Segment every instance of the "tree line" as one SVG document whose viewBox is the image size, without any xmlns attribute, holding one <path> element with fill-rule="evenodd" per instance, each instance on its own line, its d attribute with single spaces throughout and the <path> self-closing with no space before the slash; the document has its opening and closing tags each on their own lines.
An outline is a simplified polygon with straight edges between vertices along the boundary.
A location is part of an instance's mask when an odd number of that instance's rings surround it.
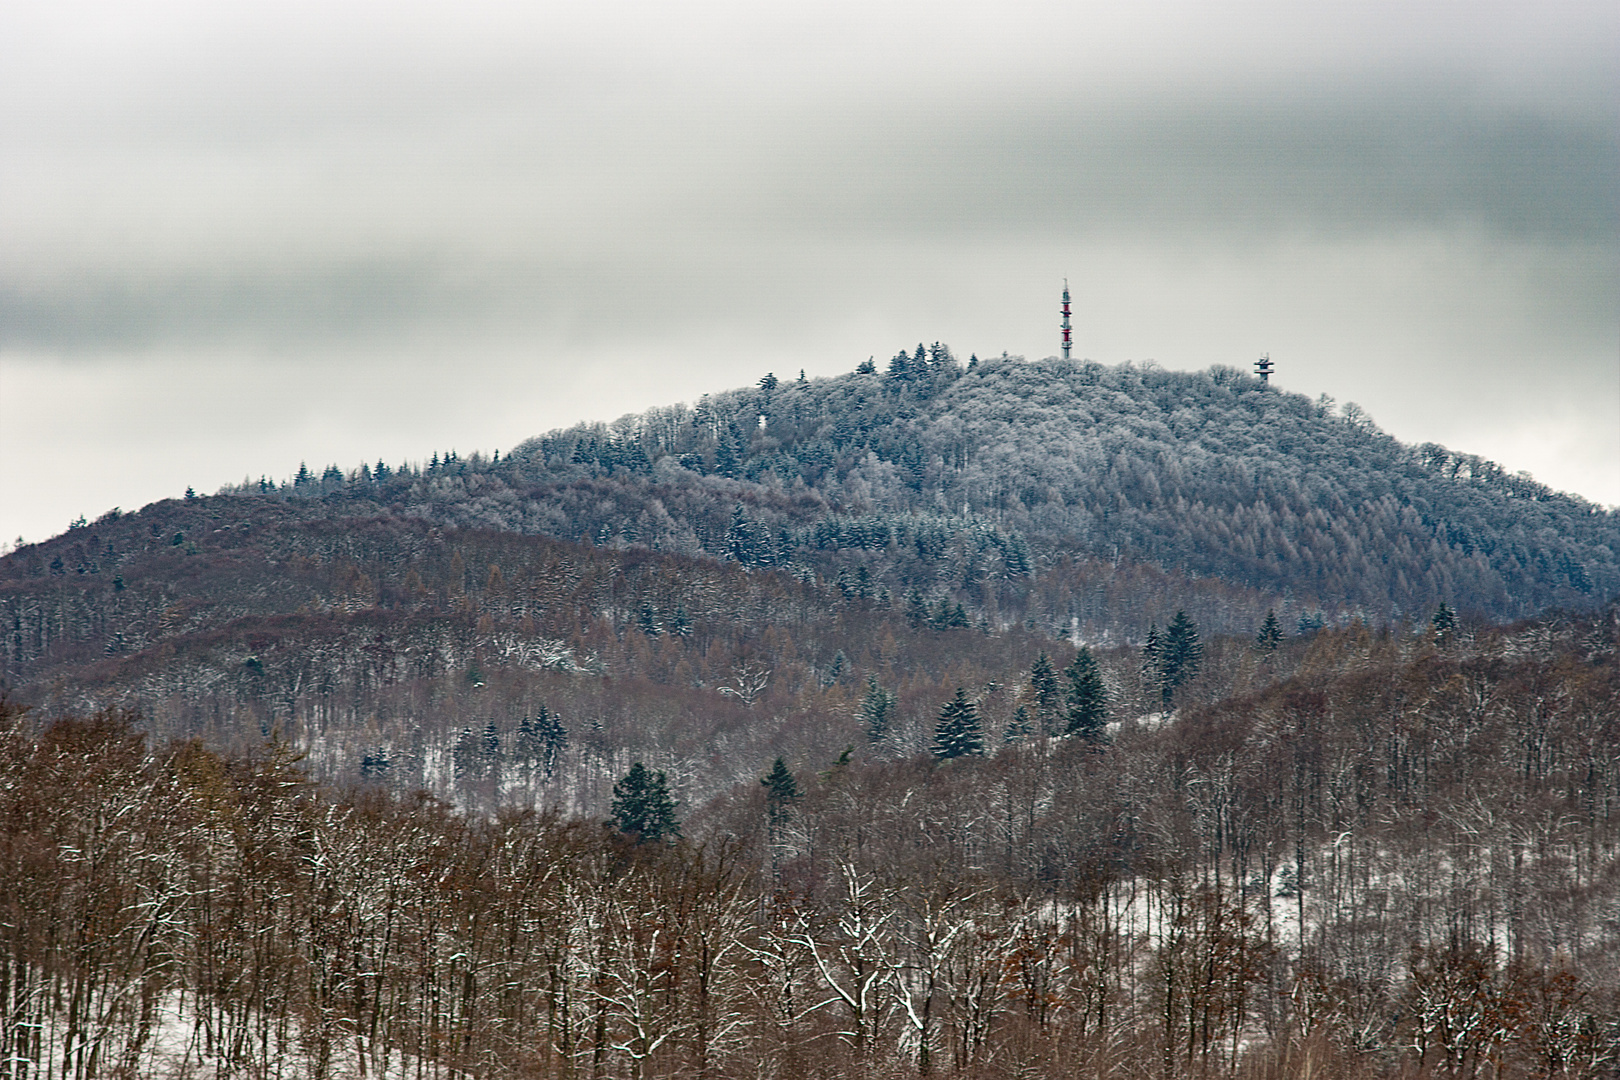
<svg viewBox="0 0 1620 1080">
<path fill-rule="evenodd" d="M 1023 691 L 1029 735 L 957 748 L 987 695 L 953 692 L 934 704 L 932 753 L 757 759 L 747 779 L 700 803 L 684 799 L 664 769 L 632 762 L 598 812 L 584 816 L 522 805 L 465 813 L 425 794 L 315 784 L 285 742 L 227 754 L 193 740 L 154 744 L 128 713 L 38 722 L 8 705 L 0 732 L 0 993 L 9 1076 L 78 1077 L 214 1070 L 265 1076 L 905 1076 L 1301 1075 L 1612 1076 L 1620 1043 L 1620 941 L 1612 922 L 1620 847 L 1620 618 L 1615 612 L 1490 629 L 1434 621 L 1417 635 L 1324 629 L 1294 661 L 1262 631 L 1235 651 L 1209 640 L 1199 664 L 1289 665 L 1231 695 L 1176 700 L 1174 718 L 1109 720 L 1100 732 L 1085 730 L 1087 663 L 1047 661 Z"/>
</svg>

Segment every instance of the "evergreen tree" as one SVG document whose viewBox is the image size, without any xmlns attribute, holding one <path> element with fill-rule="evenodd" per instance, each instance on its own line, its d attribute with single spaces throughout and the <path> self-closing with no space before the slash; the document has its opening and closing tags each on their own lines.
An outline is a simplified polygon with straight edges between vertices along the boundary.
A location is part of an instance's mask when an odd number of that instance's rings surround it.
<svg viewBox="0 0 1620 1080">
<path fill-rule="evenodd" d="M 910 626 L 914 629 L 920 628 L 928 620 L 929 616 L 927 605 L 919 591 L 912 587 L 906 594 L 904 605 L 904 614 Z"/>
<path fill-rule="evenodd" d="M 1195 625 L 1185 612 L 1179 610 L 1166 630 L 1159 651 L 1157 663 L 1158 679 L 1164 708 L 1168 710 L 1173 702 L 1175 691 L 1197 675 L 1201 666 L 1203 647 Z"/>
<path fill-rule="evenodd" d="M 637 620 L 638 629 L 647 636 L 656 637 L 662 633 L 662 628 L 655 610 L 649 601 L 645 601 L 641 604 Z"/>
<path fill-rule="evenodd" d="M 782 758 L 778 756 L 769 774 L 759 781 L 766 791 L 767 814 L 774 834 L 784 824 L 792 805 L 801 797 L 802 793 L 793 775 Z"/>
<path fill-rule="evenodd" d="M 558 714 L 551 712 L 542 704 L 534 718 L 526 718 L 520 723 L 514 748 L 515 756 L 531 767 L 538 766 L 547 780 L 553 776 L 559 758 L 567 745 L 567 733 Z"/>
<path fill-rule="evenodd" d="M 1457 620 L 1454 612 L 1445 602 L 1441 602 L 1431 618 L 1431 626 L 1436 644 L 1442 645 L 1446 644 L 1454 634 L 1457 626 Z"/>
<path fill-rule="evenodd" d="M 739 503 L 734 508 L 726 539 L 728 557 L 744 566 L 752 566 L 767 560 L 762 559 L 755 528 L 747 517 L 745 507 Z"/>
<path fill-rule="evenodd" d="M 649 771 L 641 762 L 636 762 L 625 776 L 614 785 L 610 824 L 637 843 L 654 842 L 681 835 L 675 812 L 675 804 L 669 792 L 665 773 Z"/>
<path fill-rule="evenodd" d="M 869 740 L 873 742 L 882 742 L 887 736 L 896 706 L 896 696 L 879 685 L 875 676 L 869 676 L 867 682 L 867 692 L 860 707 L 859 716 L 866 729 Z"/>
<path fill-rule="evenodd" d="M 478 739 L 470 727 L 464 727 L 457 737 L 452 749 L 452 764 L 454 776 L 458 779 L 478 775 L 481 758 L 479 751 Z"/>
<path fill-rule="evenodd" d="M 1276 651 L 1282 642 L 1283 637 L 1280 625 L 1273 610 L 1268 610 L 1261 628 L 1257 635 L 1254 648 L 1258 651 L 1268 653 Z"/>
<path fill-rule="evenodd" d="M 666 629 L 673 635 L 684 638 L 691 635 L 692 628 L 687 611 L 683 603 L 677 603 L 675 610 Z"/>
<path fill-rule="evenodd" d="M 1019 577 L 1028 576 L 1032 573 L 1033 567 L 1027 544 L 1022 534 L 1015 531 L 1007 539 L 1003 557 L 1005 572 L 1008 577 Z"/>
<path fill-rule="evenodd" d="M 936 725 L 934 755 L 941 760 L 983 753 L 984 743 L 979 715 L 976 705 L 966 697 L 963 689 L 959 687 L 953 698 L 943 706 Z"/>
<path fill-rule="evenodd" d="M 1017 742 L 1029 737 L 1033 729 L 1033 725 L 1031 715 L 1027 706 L 1020 703 L 1016 708 L 1013 716 L 1004 733 L 1004 742 L 1009 743 Z"/>
<path fill-rule="evenodd" d="M 1108 692 L 1099 668 L 1089 648 L 1082 647 L 1071 664 L 1064 670 L 1069 682 L 1067 697 L 1067 734 L 1081 736 L 1088 739 L 1099 739 L 1105 731 L 1108 711 Z"/>
<path fill-rule="evenodd" d="M 1062 694 L 1058 675 L 1046 653 L 1040 652 L 1031 670 L 1030 685 L 1035 701 L 1035 717 L 1043 734 L 1053 734 L 1062 705 Z"/>
<path fill-rule="evenodd" d="M 1156 685 L 1160 682 L 1159 668 L 1163 642 L 1156 623 L 1151 623 L 1142 648 L 1141 672 L 1144 681 Z"/>
<path fill-rule="evenodd" d="M 735 423 L 728 424 L 720 439 L 716 450 L 715 465 L 715 473 L 728 478 L 738 478 L 747 456 L 747 448 L 746 443 Z"/>
</svg>

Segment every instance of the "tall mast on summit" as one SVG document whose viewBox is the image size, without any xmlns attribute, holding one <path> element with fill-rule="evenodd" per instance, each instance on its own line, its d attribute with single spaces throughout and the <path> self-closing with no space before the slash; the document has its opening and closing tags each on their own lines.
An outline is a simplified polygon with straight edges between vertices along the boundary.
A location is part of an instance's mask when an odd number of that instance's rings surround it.
<svg viewBox="0 0 1620 1080">
<path fill-rule="evenodd" d="M 1072 343 L 1070 315 L 1070 292 L 1065 278 L 1062 296 L 1061 350 L 1063 359 L 1070 360 Z"/>
<path fill-rule="evenodd" d="M 1274 369 L 1274 363 L 1267 352 L 1254 365 L 1255 371 L 1264 386 L 1269 386 L 1269 379 Z"/>
</svg>

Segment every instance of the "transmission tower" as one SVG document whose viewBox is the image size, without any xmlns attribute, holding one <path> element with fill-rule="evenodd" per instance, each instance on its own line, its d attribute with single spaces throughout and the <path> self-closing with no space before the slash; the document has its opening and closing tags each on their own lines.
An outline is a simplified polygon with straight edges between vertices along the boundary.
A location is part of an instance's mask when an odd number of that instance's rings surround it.
<svg viewBox="0 0 1620 1080">
<path fill-rule="evenodd" d="M 1263 384 L 1269 386 L 1269 378 L 1274 369 L 1274 364 L 1268 354 L 1264 354 L 1260 359 L 1256 361 L 1254 366 L 1256 374 L 1259 376 Z"/>
<path fill-rule="evenodd" d="M 1063 359 L 1070 360 L 1072 343 L 1070 315 L 1070 292 L 1065 278 L 1062 296 L 1061 350 Z"/>
</svg>

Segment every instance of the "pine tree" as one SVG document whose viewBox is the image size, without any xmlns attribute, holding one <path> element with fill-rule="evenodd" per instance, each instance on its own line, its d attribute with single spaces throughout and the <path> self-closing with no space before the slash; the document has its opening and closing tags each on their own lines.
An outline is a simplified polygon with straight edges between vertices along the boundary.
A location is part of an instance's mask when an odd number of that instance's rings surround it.
<svg viewBox="0 0 1620 1080">
<path fill-rule="evenodd" d="M 881 742 L 887 737 L 889 726 L 892 720 L 896 704 L 896 698 L 893 693 L 883 689 L 878 683 L 875 676 L 869 676 L 867 683 L 868 689 L 861 705 L 859 714 L 870 741 Z"/>
<path fill-rule="evenodd" d="M 1067 698 L 1067 734 L 1095 740 L 1101 737 L 1105 731 L 1108 711 L 1108 692 L 1099 668 L 1089 648 L 1082 647 L 1071 664 L 1065 670 L 1069 683 Z"/>
<path fill-rule="evenodd" d="M 655 610 L 649 601 L 645 601 L 641 604 L 637 620 L 637 627 L 644 634 L 651 637 L 658 637 L 662 632 L 662 627 Z"/>
<path fill-rule="evenodd" d="M 641 762 L 636 762 L 622 779 L 614 785 L 610 824 L 637 843 L 654 842 L 681 835 L 665 773 L 649 771 Z"/>
<path fill-rule="evenodd" d="M 1032 564 L 1027 544 L 1022 534 L 1015 531 L 1007 538 L 1003 558 L 1005 572 L 1008 577 L 1018 577 L 1027 576 L 1032 573 Z"/>
<path fill-rule="evenodd" d="M 1203 646 L 1194 623 L 1184 612 L 1179 610 L 1166 630 L 1159 651 L 1157 666 L 1162 699 L 1165 710 L 1170 709 L 1177 689 L 1194 678 L 1200 670 L 1203 650 Z"/>
<path fill-rule="evenodd" d="M 1283 637 L 1280 625 L 1273 610 L 1268 610 L 1261 628 L 1257 635 L 1254 648 L 1258 651 L 1268 653 L 1276 651 L 1282 642 Z"/>
<path fill-rule="evenodd" d="M 678 603 L 667 627 L 668 633 L 683 638 L 689 636 L 693 631 L 687 611 L 683 603 Z"/>
<path fill-rule="evenodd" d="M 759 548 L 754 527 L 747 517 L 745 507 L 739 503 L 734 508 L 726 539 L 728 557 L 744 566 L 751 566 L 761 562 Z"/>
<path fill-rule="evenodd" d="M 1435 642 L 1440 645 L 1446 644 L 1454 634 L 1457 626 L 1457 620 L 1454 612 L 1445 602 L 1441 602 L 1431 618 L 1431 625 L 1434 636 Z"/>
<path fill-rule="evenodd" d="M 766 791 L 767 815 L 774 835 L 785 822 L 792 806 L 802 795 L 795 778 L 782 758 L 778 756 L 769 774 L 759 781 Z"/>
<path fill-rule="evenodd" d="M 904 615 L 912 629 L 919 629 L 928 619 L 929 615 L 927 605 L 920 592 L 913 588 L 906 593 L 904 605 Z"/>
<path fill-rule="evenodd" d="M 936 725 L 934 755 L 941 760 L 983 753 L 984 743 L 978 710 L 975 704 L 966 698 L 964 689 L 958 688 L 953 699 L 943 706 Z"/>
<path fill-rule="evenodd" d="M 1020 703 L 1016 708 L 1013 716 L 1004 733 L 1004 742 L 1009 743 L 1017 742 L 1029 737 L 1033 729 L 1033 725 L 1031 715 L 1027 706 Z"/>
<path fill-rule="evenodd" d="M 1159 631 L 1155 623 L 1151 623 L 1142 648 L 1141 672 L 1144 681 L 1157 685 L 1159 681 L 1159 668 L 1163 642 Z"/>
<path fill-rule="evenodd" d="M 531 767 L 538 766 L 547 780 L 553 776 L 559 757 L 567 746 L 567 733 L 558 714 L 551 712 L 542 704 L 535 717 L 521 721 L 517 734 L 514 750 L 515 756 Z"/>
<path fill-rule="evenodd" d="M 1058 675 L 1046 653 L 1041 652 L 1031 668 L 1030 687 L 1035 699 L 1035 717 L 1039 724 L 1041 733 L 1048 735 L 1054 732 L 1062 704 L 1062 694 Z"/>
<path fill-rule="evenodd" d="M 478 774 L 480 762 L 478 740 L 470 727 L 464 727 L 457 737 L 452 749 L 452 763 L 454 776 L 458 779 Z"/>
</svg>

